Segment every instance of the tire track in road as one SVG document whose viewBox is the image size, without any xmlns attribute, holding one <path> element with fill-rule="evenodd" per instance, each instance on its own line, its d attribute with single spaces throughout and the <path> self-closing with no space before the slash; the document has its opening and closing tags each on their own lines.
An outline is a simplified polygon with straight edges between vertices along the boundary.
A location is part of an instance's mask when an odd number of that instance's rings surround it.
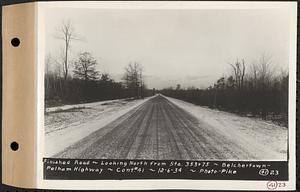
<svg viewBox="0 0 300 192">
<path fill-rule="evenodd" d="M 145 117 L 148 115 L 149 111 L 147 108 L 148 104 L 144 105 L 141 111 L 140 115 L 136 115 L 136 116 L 133 120 L 126 123 L 121 124 L 114 129 L 106 135 L 101 139 L 94 143 L 89 149 L 85 151 L 85 155 L 83 155 L 87 157 L 91 156 L 95 156 L 95 158 L 123 158 L 127 154 L 130 149 L 131 145 L 134 141 L 133 138 L 135 138 L 139 130 L 140 126 L 136 126 L 141 124 Z"/>
<path fill-rule="evenodd" d="M 146 139 L 148 128 L 149 130 L 150 125 L 155 109 L 155 103 L 151 103 L 153 102 L 147 104 L 149 109 L 149 114 L 141 124 L 134 125 L 137 127 L 140 127 L 139 132 L 133 137 L 131 137 L 132 143 L 130 148 L 128 148 L 128 153 L 123 156 L 125 158 L 132 159 L 136 159 L 136 158 L 140 152 L 141 154 L 142 149 L 141 149 L 144 145 Z"/>
<path fill-rule="evenodd" d="M 145 111 L 147 106 L 143 105 L 137 107 L 106 126 L 98 130 L 86 137 L 56 154 L 52 157 L 75 158 L 96 158 L 92 153 L 99 154 L 106 151 L 103 150 L 104 146 L 99 144 L 101 143 L 99 142 L 106 143 L 108 138 L 119 137 L 125 132 L 123 128 L 123 132 L 119 132 L 121 127 L 125 128 L 124 125 L 136 123 L 137 119 L 144 117 L 139 115 L 142 114 L 147 115 L 140 112 Z M 116 142 L 119 140 L 115 139 L 111 142 Z M 113 145 L 109 141 L 108 144 Z M 127 129 L 131 128 L 127 127 Z"/>
<path fill-rule="evenodd" d="M 162 113 L 166 123 L 166 126 L 161 128 L 166 132 L 168 137 L 170 138 L 170 142 L 172 151 L 172 156 L 174 156 L 174 159 L 181 159 L 184 157 L 188 157 L 187 152 L 184 148 L 184 144 L 182 142 L 179 138 L 178 133 L 174 129 L 172 122 L 170 118 L 166 113 L 166 112 L 163 107 L 161 107 Z M 163 104 L 162 106 L 164 106 Z"/>
<path fill-rule="evenodd" d="M 215 131 L 214 128 L 202 122 L 200 122 L 187 112 L 180 108 L 174 104 L 167 100 L 167 102 L 171 105 L 173 114 L 182 118 L 178 118 L 183 124 L 197 142 L 194 142 L 203 147 L 199 147 L 206 150 L 203 154 L 206 155 L 201 158 L 207 158 L 208 154 L 212 154 L 209 157 L 212 159 L 246 159 L 248 158 L 255 159 L 256 157 L 246 151 L 242 147 L 238 145 L 233 141 L 225 137 L 221 134 Z"/>
<path fill-rule="evenodd" d="M 183 134 L 180 136 L 182 140 L 184 140 L 186 144 L 186 148 L 189 148 L 190 153 L 189 159 L 199 159 L 206 158 L 209 156 L 210 158 L 214 158 L 219 157 L 219 153 L 215 151 L 214 144 L 212 143 L 208 143 L 208 142 L 207 138 L 203 136 L 203 132 L 200 133 L 198 130 L 193 129 L 196 124 L 197 123 L 193 123 L 194 119 L 193 118 L 188 116 L 189 117 L 183 116 L 185 115 L 180 116 L 181 113 L 179 113 L 180 108 L 179 108 L 168 101 L 166 101 L 170 106 L 171 107 L 166 109 L 175 116 L 173 123 L 175 128 L 178 129 L 182 130 Z"/>
<path fill-rule="evenodd" d="M 153 154 L 155 153 L 154 150 L 153 145 L 154 145 L 152 141 L 153 139 L 153 134 L 155 130 L 155 120 L 154 116 L 155 117 L 154 113 L 156 112 L 156 105 L 154 102 L 151 112 L 151 116 L 149 117 L 142 134 L 141 133 L 140 143 L 137 148 L 137 150 L 135 154 L 135 159 L 145 159 L 150 158 L 154 159 Z"/>
<path fill-rule="evenodd" d="M 136 124 L 131 127 L 127 133 L 123 138 L 122 143 L 121 141 L 117 147 L 117 148 L 121 148 L 122 150 L 118 158 L 127 158 L 129 153 L 132 148 L 133 144 L 136 139 L 139 132 L 143 130 L 147 127 L 150 120 L 149 120 L 152 115 L 153 111 L 153 104 L 150 104 L 150 110 L 146 112 L 144 117 L 140 120 L 142 121 L 137 121 Z"/>
<path fill-rule="evenodd" d="M 170 126 L 168 121 L 165 117 L 164 113 L 163 112 L 163 103 L 160 102 L 156 105 L 158 105 L 157 110 L 158 108 L 157 115 L 157 134 L 158 136 L 156 140 L 158 143 L 156 144 L 157 148 L 157 156 L 158 154 L 160 155 L 156 158 L 161 160 L 166 159 L 174 159 L 179 158 L 178 152 L 179 153 L 181 152 L 175 149 L 178 149 L 176 142 L 173 136 L 170 132 L 169 127 Z"/>
<path fill-rule="evenodd" d="M 156 126 L 156 154 L 155 159 L 159 159 L 160 157 L 159 148 L 160 150 L 160 142 L 159 137 L 160 137 L 158 124 L 158 120 L 159 116 L 158 117 L 158 112 L 156 112 L 156 122 L 155 120 Z"/>
</svg>

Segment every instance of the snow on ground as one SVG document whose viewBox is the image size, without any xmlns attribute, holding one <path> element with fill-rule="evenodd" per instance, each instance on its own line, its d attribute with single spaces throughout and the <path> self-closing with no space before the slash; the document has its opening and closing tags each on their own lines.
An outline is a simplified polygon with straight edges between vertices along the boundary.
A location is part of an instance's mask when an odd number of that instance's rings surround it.
<svg viewBox="0 0 300 192">
<path fill-rule="evenodd" d="M 46 111 L 44 120 L 45 128 L 45 157 L 49 157 L 55 154 L 79 140 L 87 136 L 93 132 L 103 127 L 134 108 L 140 105 L 146 101 L 150 98 L 136 100 L 128 99 L 113 100 L 82 104 L 72 105 L 68 105 L 57 107 L 47 108 Z"/>
<path fill-rule="evenodd" d="M 134 98 L 126 98 L 128 99 L 123 99 L 109 100 L 97 102 L 88 103 L 76 104 L 70 105 L 66 105 L 54 107 L 50 107 L 45 110 L 47 113 L 50 112 L 54 112 L 59 111 L 72 109 L 77 108 L 89 107 L 93 107 L 101 105 L 111 104 L 119 102 L 125 102 Z"/>
<path fill-rule="evenodd" d="M 204 122 L 214 128 L 228 138 L 229 138 L 249 150 L 250 153 L 257 154 L 261 156 L 266 156 L 266 152 L 268 157 L 272 157 L 272 159 L 263 159 L 266 160 L 287 160 L 287 138 L 288 130 L 286 127 L 282 127 L 269 122 L 264 121 L 259 119 L 246 117 L 242 117 L 232 113 L 211 109 L 204 107 L 198 106 L 194 104 L 173 98 L 168 97 L 164 96 L 168 99 L 175 104 L 196 117 L 199 121 Z"/>
<path fill-rule="evenodd" d="M 76 142 L 108 124 L 138 106 L 142 104 L 150 98 L 142 100 L 130 100 L 126 99 L 106 101 L 92 103 L 55 107 L 46 109 L 45 118 L 45 156 L 49 157 L 57 153 Z M 199 106 L 177 99 L 166 97 L 169 100 L 186 111 L 190 113 L 198 119 L 200 124 L 205 124 L 219 133 L 223 134 L 225 138 L 229 138 L 233 142 L 244 148 L 251 154 L 256 154 L 262 157 L 273 157 L 269 159 L 262 158 L 265 160 L 287 160 L 287 139 L 288 129 L 265 121 L 253 118 L 239 116 L 228 112 L 220 111 Z"/>
</svg>

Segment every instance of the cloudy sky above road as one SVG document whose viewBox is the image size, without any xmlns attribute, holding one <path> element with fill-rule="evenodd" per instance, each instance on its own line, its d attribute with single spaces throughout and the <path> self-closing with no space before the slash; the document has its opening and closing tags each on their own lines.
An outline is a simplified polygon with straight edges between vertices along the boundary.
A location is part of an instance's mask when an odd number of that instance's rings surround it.
<svg viewBox="0 0 300 192">
<path fill-rule="evenodd" d="M 209 86 L 219 77 L 230 73 L 229 63 L 235 61 L 237 57 L 245 59 L 247 65 L 253 64 L 263 53 L 271 58 L 272 65 L 278 69 L 287 69 L 289 57 L 290 35 L 290 16 L 288 12 L 280 9 L 242 10 L 134 10 L 74 9 L 57 9 L 49 9 L 45 12 L 46 34 L 46 54 L 50 53 L 53 58 L 58 57 L 60 49 L 63 45 L 62 41 L 55 38 L 58 28 L 64 20 L 70 20 L 76 33 L 82 39 L 71 43 L 71 58 L 75 58 L 78 53 L 85 51 L 90 51 L 99 63 L 98 70 L 110 73 L 115 79 L 120 79 L 126 65 L 130 62 L 136 61 L 143 65 L 146 82 L 149 88 L 162 88 L 175 85 L 179 83 L 184 87 L 192 86 L 201 88 Z"/>
</svg>

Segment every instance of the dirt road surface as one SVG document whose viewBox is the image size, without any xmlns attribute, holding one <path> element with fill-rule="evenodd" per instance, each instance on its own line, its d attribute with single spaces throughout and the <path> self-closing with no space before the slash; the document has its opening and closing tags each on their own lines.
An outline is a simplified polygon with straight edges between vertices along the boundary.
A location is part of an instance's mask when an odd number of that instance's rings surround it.
<svg viewBox="0 0 300 192">
<path fill-rule="evenodd" d="M 247 150 L 253 146 L 246 146 L 228 137 L 215 129 L 211 126 L 195 118 L 193 115 L 179 107 L 161 95 L 159 95 L 147 101 L 109 124 L 86 137 L 53 156 L 63 158 L 92 158 L 115 159 L 154 159 L 158 160 L 165 159 L 188 160 L 201 160 L 256 159 L 263 158 L 252 152 L 256 149 Z M 264 146 L 260 146 L 256 150 L 262 150 Z"/>
</svg>

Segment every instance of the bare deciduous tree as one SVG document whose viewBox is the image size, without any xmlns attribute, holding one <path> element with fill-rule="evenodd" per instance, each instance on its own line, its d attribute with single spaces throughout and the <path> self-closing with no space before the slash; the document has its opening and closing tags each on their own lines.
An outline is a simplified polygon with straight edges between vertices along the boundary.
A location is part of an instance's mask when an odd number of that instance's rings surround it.
<svg viewBox="0 0 300 192">
<path fill-rule="evenodd" d="M 67 79 L 69 72 L 69 67 L 68 56 L 71 43 L 72 40 L 79 40 L 79 39 L 74 32 L 74 29 L 70 20 L 69 19 L 66 23 L 65 20 L 58 29 L 58 33 L 55 37 L 58 39 L 61 39 L 64 43 L 64 50 L 62 66 L 63 66 L 63 76 L 65 80 Z"/>
<path fill-rule="evenodd" d="M 77 78 L 82 79 L 86 81 L 93 80 L 95 80 L 99 78 L 99 73 L 95 68 L 97 64 L 97 62 L 92 55 L 88 52 L 84 52 L 79 54 L 79 58 L 75 61 L 74 66 L 74 71 L 73 69 L 74 77 Z"/>
<path fill-rule="evenodd" d="M 45 62 L 45 74 L 49 74 L 52 66 L 52 57 L 50 53 L 46 55 Z"/>
<path fill-rule="evenodd" d="M 139 63 L 135 62 L 132 64 L 131 62 L 125 69 L 125 73 L 123 77 L 123 79 L 127 88 L 132 90 L 133 91 L 135 96 L 140 97 L 138 96 L 143 96 L 142 94 L 143 90 L 142 90 L 145 86 L 143 80 L 143 71 L 142 67 Z"/>
<path fill-rule="evenodd" d="M 266 56 L 264 53 L 259 59 L 250 66 L 250 72 L 249 77 L 251 80 L 254 88 L 263 87 L 261 86 L 266 86 L 266 84 L 271 83 L 273 75 L 275 74 L 274 70 L 271 66 L 271 61 L 270 57 L 266 57 Z"/>
<path fill-rule="evenodd" d="M 257 64 L 258 72 L 259 76 L 259 80 L 266 83 L 271 80 L 273 72 L 271 66 L 271 61 L 270 57 L 267 57 L 264 53 L 260 58 Z"/>
<path fill-rule="evenodd" d="M 100 80 L 103 82 L 113 81 L 112 80 L 109 74 L 109 73 L 104 72 L 104 73 L 101 74 L 101 76 Z"/>
<path fill-rule="evenodd" d="M 239 89 L 243 88 L 244 83 L 245 71 L 245 62 L 243 58 L 240 62 L 238 58 L 237 60 L 234 64 L 230 64 L 233 70 L 234 75 L 236 84 L 238 88 Z"/>
</svg>

